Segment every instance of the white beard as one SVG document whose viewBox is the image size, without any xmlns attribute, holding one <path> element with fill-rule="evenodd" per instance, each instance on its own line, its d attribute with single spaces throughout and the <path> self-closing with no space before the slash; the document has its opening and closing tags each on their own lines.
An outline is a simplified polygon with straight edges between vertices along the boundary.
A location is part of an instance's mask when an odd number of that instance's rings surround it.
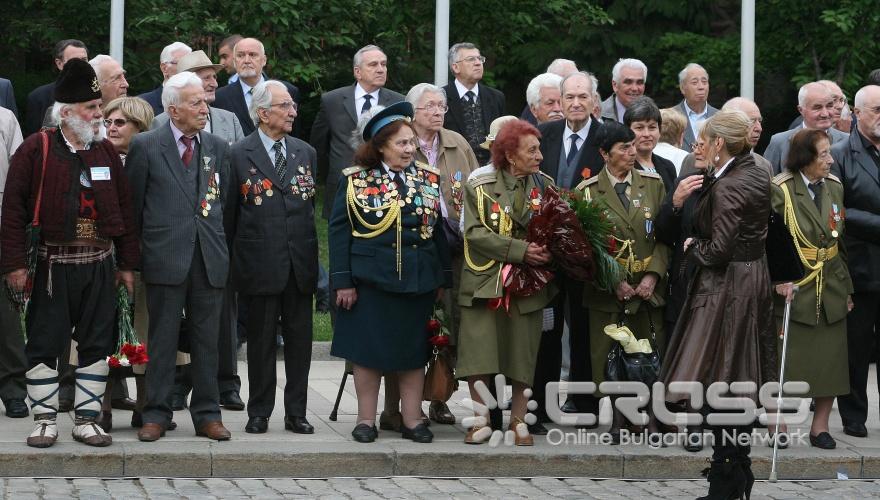
<svg viewBox="0 0 880 500">
<path fill-rule="evenodd" d="M 100 124 L 102 120 L 87 121 L 83 120 L 76 116 L 70 115 L 65 119 L 65 123 L 72 131 L 78 140 L 82 142 L 84 145 L 88 145 L 94 142 L 97 142 L 103 139 Z M 98 132 L 94 130 L 95 125 L 98 125 Z"/>
</svg>

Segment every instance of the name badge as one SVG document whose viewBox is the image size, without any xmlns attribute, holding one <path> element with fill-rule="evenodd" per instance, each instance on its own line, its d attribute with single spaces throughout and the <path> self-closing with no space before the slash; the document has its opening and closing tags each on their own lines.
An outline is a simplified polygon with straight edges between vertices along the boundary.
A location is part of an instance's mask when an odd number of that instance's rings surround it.
<svg viewBox="0 0 880 500">
<path fill-rule="evenodd" d="M 90 169 L 91 177 L 92 181 L 107 181 L 111 180 L 111 176 L 109 167 L 105 166 L 101 166 L 97 167 L 91 167 Z"/>
</svg>

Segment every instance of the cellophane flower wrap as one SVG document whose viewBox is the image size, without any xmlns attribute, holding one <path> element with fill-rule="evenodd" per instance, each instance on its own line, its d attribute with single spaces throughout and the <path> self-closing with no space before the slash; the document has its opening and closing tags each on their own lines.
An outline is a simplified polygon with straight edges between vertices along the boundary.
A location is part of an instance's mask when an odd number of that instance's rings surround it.
<svg viewBox="0 0 880 500">
<path fill-rule="evenodd" d="M 119 368 L 146 364 L 149 360 L 145 346 L 138 341 L 132 320 L 133 308 L 126 286 L 120 284 L 117 290 L 117 308 L 119 339 L 118 339 L 116 352 L 107 358 L 110 368 Z"/>
<path fill-rule="evenodd" d="M 602 200 L 585 200 L 578 192 L 564 192 L 561 197 L 569 206 L 576 216 L 582 228 L 591 249 L 595 271 L 592 281 L 597 289 L 610 293 L 614 293 L 619 283 L 628 277 L 625 269 L 615 259 L 613 255 L 616 251 L 616 241 L 613 235 L 614 225 L 608 219 L 606 213 L 607 207 Z"/>
</svg>

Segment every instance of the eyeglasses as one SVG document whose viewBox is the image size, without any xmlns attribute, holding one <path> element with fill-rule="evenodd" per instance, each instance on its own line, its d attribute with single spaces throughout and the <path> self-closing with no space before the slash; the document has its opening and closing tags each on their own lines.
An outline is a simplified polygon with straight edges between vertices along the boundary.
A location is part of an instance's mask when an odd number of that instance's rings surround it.
<svg viewBox="0 0 880 500">
<path fill-rule="evenodd" d="M 115 119 L 103 119 L 103 123 L 108 129 L 111 125 L 115 125 L 118 128 L 124 127 L 129 120 L 121 118 Z"/>
<path fill-rule="evenodd" d="M 701 149 L 706 146 L 705 142 L 700 141 L 698 142 L 694 142 L 691 147 L 692 151 L 697 151 L 695 150 Z"/>
<path fill-rule="evenodd" d="M 482 56 L 469 56 L 469 57 L 462 59 L 461 59 L 456 62 L 466 62 L 470 64 L 474 64 L 479 61 L 481 64 L 486 62 L 486 57 Z"/>
<path fill-rule="evenodd" d="M 280 108 L 284 111 L 288 111 L 292 108 L 294 111 L 298 110 L 298 106 L 296 102 L 292 101 L 285 101 L 280 103 L 270 104 L 270 107 L 276 107 L 276 106 Z"/>
<path fill-rule="evenodd" d="M 433 113 L 437 111 L 445 114 L 448 110 L 448 106 L 445 104 L 438 104 L 432 103 L 422 107 L 416 107 L 415 110 L 424 110 L 429 113 Z"/>
</svg>

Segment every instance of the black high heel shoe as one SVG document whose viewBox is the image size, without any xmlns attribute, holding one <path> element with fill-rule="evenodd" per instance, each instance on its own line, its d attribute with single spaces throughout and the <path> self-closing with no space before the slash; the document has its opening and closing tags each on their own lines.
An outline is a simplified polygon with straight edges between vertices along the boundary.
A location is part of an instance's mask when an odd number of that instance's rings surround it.
<svg viewBox="0 0 880 500">
<path fill-rule="evenodd" d="M 711 460 L 709 468 L 703 470 L 703 475 L 706 476 L 709 482 L 709 491 L 707 495 L 699 498 L 696 500 L 730 500 L 743 498 L 747 490 L 750 492 L 750 487 L 747 475 L 744 469 L 741 465 L 741 461 L 736 457 L 724 457 L 726 458 Z"/>
<path fill-rule="evenodd" d="M 740 456 L 740 463 L 746 478 L 746 482 L 745 486 L 744 493 L 746 500 L 750 500 L 750 495 L 753 485 L 755 481 L 755 477 L 751 469 L 751 459 L 747 456 Z"/>
</svg>

